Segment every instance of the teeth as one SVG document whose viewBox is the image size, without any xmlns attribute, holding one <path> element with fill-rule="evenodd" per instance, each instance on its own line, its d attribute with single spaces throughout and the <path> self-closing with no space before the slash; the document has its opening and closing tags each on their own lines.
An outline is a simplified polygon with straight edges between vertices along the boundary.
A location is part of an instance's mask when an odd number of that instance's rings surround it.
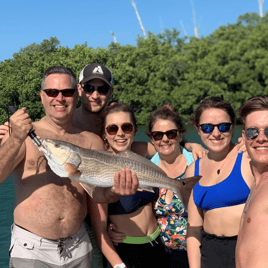
<svg viewBox="0 0 268 268">
<path fill-rule="evenodd" d="M 66 106 L 63 106 L 55 105 L 56 108 L 64 108 Z"/>
<path fill-rule="evenodd" d="M 160 147 L 166 148 L 170 147 L 170 145 L 163 145 Z"/>
<path fill-rule="evenodd" d="M 116 142 L 121 143 L 125 142 L 127 140 L 116 140 Z"/>
<path fill-rule="evenodd" d="M 255 149 L 260 150 L 268 150 L 268 148 L 266 147 L 258 147 Z"/>
</svg>

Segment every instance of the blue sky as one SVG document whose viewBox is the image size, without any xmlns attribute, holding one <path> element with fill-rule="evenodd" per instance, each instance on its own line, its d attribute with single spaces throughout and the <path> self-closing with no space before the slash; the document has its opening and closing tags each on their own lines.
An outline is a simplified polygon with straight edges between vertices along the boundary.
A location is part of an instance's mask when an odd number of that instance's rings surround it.
<svg viewBox="0 0 268 268">
<path fill-rule="evenodd" d="M 40 43 L 45 39 L 52 37 L 57 37 L 61 43 L 61 46 L 67 46 L 72 49 L 75 44 L 84 44 L 86 41 L 90 47 L 105 47 L 113 41 L 113 37 L 110 32 L 113 31 L 118 43 L 123 45 L 128 44 L 135 45 L 138 34 L 142 34 L 134 9 L 129 0 L 89 0 L 85 1 L 81 0 L 74 1 L 68 0 L 49 0 L 45 1 L 31 0 L 11 0 L 7 1 L 1 0 L 0 11 L 0 61 L 10 58 L 22 48 L 33 43 Z M 150 31 L 156 34 L 161 32 L 162 28 L 167 28 L 171 29 L 174 27 L 181 31 L 181 36 L 185 36 L 181 23 L 183 24 L 188 36 L 194 36 L 193 14 L 192 9 L 191 0 L 134 0 L 144 27 L 146 31 Z M 249 12 L 259 12 L 258 0 L 193 0 L 197 24 L 199 27 L 199 36 L 207 36 L 220 26 L 230 23 L 235 23 L 239 15 Z M 267 3 L 264 2 L 263 9 L 265 12 Z"/>
</svg>

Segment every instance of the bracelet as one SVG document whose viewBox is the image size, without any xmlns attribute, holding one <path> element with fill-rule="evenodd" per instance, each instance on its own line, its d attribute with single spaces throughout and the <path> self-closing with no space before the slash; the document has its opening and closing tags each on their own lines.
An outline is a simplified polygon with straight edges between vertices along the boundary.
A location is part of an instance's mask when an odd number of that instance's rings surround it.
<svg viewBox="0 0 268 268">
<path fill-rule="evenodd" d="M 126 265 L 123 263 L 119 264 L 118 264 L 113 267 L 115 268 L 126 268 Z"/>
</svg>

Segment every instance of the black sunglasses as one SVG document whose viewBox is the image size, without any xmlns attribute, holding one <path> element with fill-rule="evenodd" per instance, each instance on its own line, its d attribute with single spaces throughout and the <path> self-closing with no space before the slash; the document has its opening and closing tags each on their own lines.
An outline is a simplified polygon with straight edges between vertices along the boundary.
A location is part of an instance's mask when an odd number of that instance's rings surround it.
<svg viewBox="0 0 268 268">
<path fill-rule="evenodd" d="M 120 126 L 116 125 L 115 124 L 107 126 L 106 129 L 107 133 L 110 135 L 114 135 L 118 132 L 119 128 L 120 127 L 121 127 L 122 131 L 126 134 L 128 134 L 132 133 L 134 127 L 133 126 L 131 123 L 125 123 Z"/>
<path fill-rule="evenodd" d="M 101 95 L 106 95 L 109 91 L 111 87 L 110 86 L 106 84 L 102 86 L 97 87 L 93 85 L 90 84 L 90 83 L 86 83 L 82 86 L 84 90 L 84 91 L 91 94 L 96 90 L 97 90 L 97 92 Z"/>
<path fill-rule="evenodd" d="M 264 129 L 262 128 L 258 129 L 257 127 L 250 127 L 252 128 L 247 128 L 245 131 L 245 135 L 247 139 L 252 140 L 258 137 L 260 130 L 264 130 L 264 135 L 265 133 L 266 138 L 268 138 L 268 127 Z"/>
<path fill-rule="evenodd" d="M 177 136 L 178 131 L 177 129 L 173 129 L 165 132 L 157 131 L 151 132 L 151 135 L 155 141 L 163 140 L 162 139 L 165 134 L 166 135 L 168 139 L 175 139 Z"/>
<path fill-rule="evenodd" d="M 201 129 L 203 132 L 209 134 L 207 133 L 212 133 L 215 127 L 217 127 L 220 132 L 227 132 L 229 131 L 232 124 L 233 123 L 226 123 L 214 124 L 216 125 L 207 123 L 205 124 L 200 124 Z"/>
<path fill-rule="evenodd" d="M 44 89 L 43 91 L 48 95 L 46 96 L 53 97 L 57 97 L 60 92 L 61 92 L 64 97 L 71 97 L 73 96 L 75 91 L 77 90 L 75 89 L 66 89 L 62 90 L 52 89 Z"/>
</svg>

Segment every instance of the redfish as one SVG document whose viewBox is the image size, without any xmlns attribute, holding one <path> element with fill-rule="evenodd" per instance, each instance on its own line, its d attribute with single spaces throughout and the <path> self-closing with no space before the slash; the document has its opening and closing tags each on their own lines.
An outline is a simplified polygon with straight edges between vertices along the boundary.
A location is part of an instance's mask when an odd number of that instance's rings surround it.
<svg viewBox="0 0 268 268">
<path fill-rule="evenodd" d="M 110 187 L 114 185 L 114 174 L 124 168 L 128 167 L 137 175 L 139 182 L 139 188 L 146 189 L 154 187 L 159 187 L 172 190 L 176 194 L 186 207 L 187 207 L 190 194 L 193 187 L 201 177 L 199 176 L 177 180 L 172 179 L 167 176 L 163 170 L 149 160 L 137 154 L 127 150 L 114 155 L 110 152 L 104 151 L 85 149 L 64 141 L 45 139 L 39 149 L 44 153 L 53 172 L 60 177 L 67 177 L 80 183 L 85 186 L 89 184 L 100 187 Z"/>
</svg>

